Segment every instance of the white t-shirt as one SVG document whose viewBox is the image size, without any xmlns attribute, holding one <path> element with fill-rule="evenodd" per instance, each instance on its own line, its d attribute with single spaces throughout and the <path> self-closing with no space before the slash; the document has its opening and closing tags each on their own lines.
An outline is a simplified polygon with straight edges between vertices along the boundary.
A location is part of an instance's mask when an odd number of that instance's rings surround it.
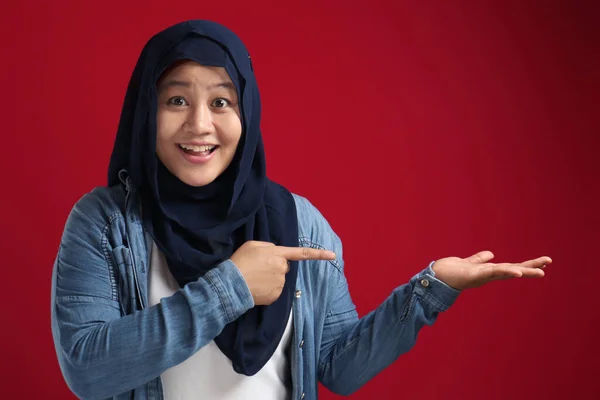
<svg viewBox="0 0 600 400">
<path fill-rule="evenodd" d="M 292 390 L 290 371 L 289 349 L 291 340 L 292 324 L 292 312 L 282 339 L 273 356 L 261 370 L 253 376 L 240 375 L 234 371 L 231 362 L 220 350 L 214 341 L 212 341 L 182 363 L 164 372 L 161 376 L 164 396 L 166 400 L 246 400 L 250 399 L 273 400 L 279 400 L 290 399 Z M 164 297 L 172 296 L 180 287 L 170 272 L 164 256 L 153 243 L 149 276 L 149 299 L 150 305 L 155 305 Z"/>
</svg>

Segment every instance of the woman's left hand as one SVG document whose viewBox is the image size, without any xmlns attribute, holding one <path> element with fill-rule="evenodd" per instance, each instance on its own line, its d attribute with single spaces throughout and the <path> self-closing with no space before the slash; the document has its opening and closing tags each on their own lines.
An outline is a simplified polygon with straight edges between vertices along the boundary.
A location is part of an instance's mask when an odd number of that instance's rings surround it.
<svg viewBox="0 0 600 400">
<path fill-rule="evenodd" d="M 438 260 L 433 264 L 432 268 L 437 278 L 449 286 L 459 290 L 478 287 L 494 280 L 498 280 L 524 277 L 529 278 L 540 278 L 544 276 L 543 268 L 552 262 L 550 257 L 545 256 L 519 263 L 488 263 L 494 257 L 493 253 L 489 251 L 482 251 L 467 258 L 449 257 Z"/>
</svg>

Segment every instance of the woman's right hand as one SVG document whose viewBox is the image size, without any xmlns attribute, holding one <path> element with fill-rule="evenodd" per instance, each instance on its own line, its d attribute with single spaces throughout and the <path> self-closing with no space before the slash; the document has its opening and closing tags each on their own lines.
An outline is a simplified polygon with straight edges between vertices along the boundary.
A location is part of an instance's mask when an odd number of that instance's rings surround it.
<svg viewBox="0 0 600 400">
<path fill-rule="evenodd" d="M 238 248 L 230 258 L 240 271 L 253 297 L 255 305 L 269 305 L 280 297 L 285 283 L 285 276 L 289 270 L 289 261 L 314 260 L 335 260 L 335 254 L 331 251 L 302 247 L 293 247 L 277 246 L 270 242 L 248 241 Z"/>
</svg>

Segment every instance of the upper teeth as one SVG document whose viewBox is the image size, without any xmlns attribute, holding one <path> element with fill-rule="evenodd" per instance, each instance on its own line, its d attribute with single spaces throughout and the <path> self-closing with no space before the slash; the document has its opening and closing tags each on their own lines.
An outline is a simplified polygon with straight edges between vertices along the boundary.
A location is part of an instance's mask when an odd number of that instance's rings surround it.
<svg viewBox="0 0 600 400">
<path fill-rule="evenodd" d="M 203 152 L 211 150 L 216 146 L 212 145 L 208 145 L 198 146 L 194 145 L 180 144 L 179 146 L 184 149 L 196 152 Z"/>
</svg>

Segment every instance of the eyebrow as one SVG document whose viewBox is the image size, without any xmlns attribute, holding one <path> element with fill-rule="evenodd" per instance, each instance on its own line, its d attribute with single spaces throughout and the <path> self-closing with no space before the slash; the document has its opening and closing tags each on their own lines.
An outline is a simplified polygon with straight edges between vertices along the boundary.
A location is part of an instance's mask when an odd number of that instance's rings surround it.
<svg viewBox="0 0 600 400">
<path fill-rule="evenodd" d="M 189 82 L 175 79 L 171 79 L 160 84 L 158 89 L 159 93 L 169 87 L 182 87 L 189 88 L 193 85 Z M 230 82 L 225 81 L 213 84 L 206 87 L 207 90 L 211 90 L 219 88 L 223 88 L 235 91 L 235 86 Z"/>
</svg>

